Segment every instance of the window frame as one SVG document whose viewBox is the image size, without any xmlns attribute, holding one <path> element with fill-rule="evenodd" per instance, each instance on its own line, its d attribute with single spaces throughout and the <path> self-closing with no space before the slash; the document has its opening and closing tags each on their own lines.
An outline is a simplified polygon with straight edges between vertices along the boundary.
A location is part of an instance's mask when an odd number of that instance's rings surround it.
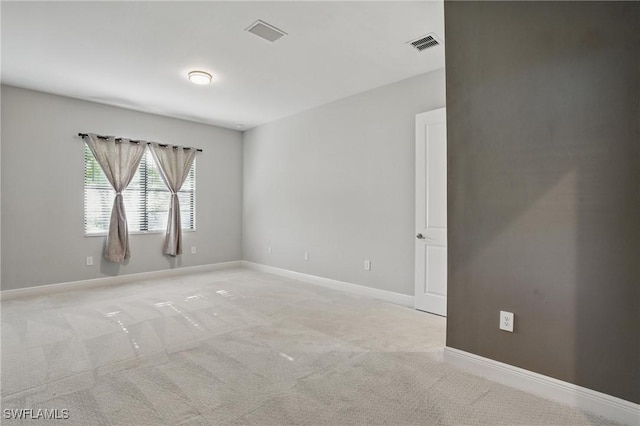
<svg viewBox="0 0 640 426">
<path fill-rule="evenodd" d="M 123 196 L 128 193 L 140 192 L 139 203 L 143 211 L 140 227 L 145 229 L 135 229 L 129 228 L 129 235 L 161 234 L 166 232 L 166 219 L 164 229 L 149 229 L 149 218 L 148 201 L 150 192 L 165 192 L 170 194 L 170 191 L 163 182 L 163 189 L 149 188 L 149 171 L 152 166 L 157 168 L 150 150 L 147 146 L 145 152 L 131 182 L 140 174 L 141 187 L 133 188 L 129 185 L 123 192 Z M 106 217 L 110 219 L 115 191 L 107 180 L 108 188 L 104 185 L 94 185 L 90 187 L 88 182 L 89 158 L 93 161 L 100 173 L 104 176 L 104 172 L 95 159 L 89 147 L 85 142 L 83 181 L 83 232 L 85 237 L 103 237 L 108 235 L 108 228 L 103 231 L 88 231 L 88 189 L 109 190 L 112 194 L 111 202 L 107 208 Z M 192 218 L 190 228 L 182 227 L 182 232 L 195 232 L 197 223 L 196 216 L 196 200 L 197 196 L 196 185 L 196 160 L 194 157 L 188 176 L 178 194 L 189 194 L 189 209 L 184 208 L 184 203 L 180 203 L 181 213 L 188 210 Z M 193 183 L 192 188 L 185 188 L 190 179 Z M 168 218 L 169 203 L 166 212 Z"/>
</svg>

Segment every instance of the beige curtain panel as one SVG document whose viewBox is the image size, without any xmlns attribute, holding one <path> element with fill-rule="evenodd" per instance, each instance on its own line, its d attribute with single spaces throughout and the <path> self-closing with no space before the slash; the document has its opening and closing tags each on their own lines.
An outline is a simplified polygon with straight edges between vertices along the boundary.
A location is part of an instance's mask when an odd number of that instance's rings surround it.
<svg viewBox="0 0 640 426">
<path fill-rule="evenodd" d="M 197 149 L 163 145 L 153 142 L 150 145 L 152 155 L 160 171 L 161 177 L 171 192 L 171 202 L 167 227 L 163 250 L 163 253 L 173 256 L 182 255 L 182 231 L 179 200 L 177 193 L 179 191 L 187 177 L 194 160 L 197 153 Z"/>
<path fill-rule="evenodd" d="M 117 263 L 121 263 L 130 258 L 130 253 L 128 228 L 122 193 L 127 187 L 131 181 L 145 152 L 146 144 L 142 142 L 131 143 L 129 139 L 120 139 L 116 141 L 115 137 L 101 138 L 94 134 L 88 134 L 84 139 L 107 178 L 116 192 L 114 200 L 104 254 L 106 260 Z"/>
</svg>

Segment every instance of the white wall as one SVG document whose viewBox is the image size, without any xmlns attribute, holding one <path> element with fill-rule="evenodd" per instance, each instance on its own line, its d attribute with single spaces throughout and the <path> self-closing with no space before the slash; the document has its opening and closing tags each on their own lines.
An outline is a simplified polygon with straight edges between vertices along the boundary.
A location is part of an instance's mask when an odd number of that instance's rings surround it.
<svg viewBox="0 0 640 426">
<path fill-rule="evenodd" d="M 2 244 L 2 290 L 94 278 L 237 260 L 241 259 L 242 133 L 231 130 L 12 87 L 3 86 L 1 102 Z M 197 158 L 197 188 L 196 209 L 197 231 L 184 233 L 185 253 L 175 259 L 161 254 L 164 234 L 130 235 L 132 256 L 128 264 L 120 266 L 101 260 L 105 237 L 83 237 L 83 189 L 84 151 L 83 142 L 76 134 L 81 131 L 121 136 L 198 147 L 205 151 Z M 94 256 L 95 264 L 91 267 L 85 266 L 85 256 Z M 197 246 L 197 255 L 190 255 L 191 245 Z"/>
<path fill-rule="evenodd" d="M 405 294 L 413 294 L 414 256 L 414 176 L 415 114 L 445 106 L 445 72 L 442 69 L 340 100 L 245 132 L 244 138 L 243 219 L 243 258 L 247 260 L 273 266 Z M 372 261 L 372 271 L 365 271 L 362 264 L 366 258 Z M 309 261 L 303 259 L 305 250 L 309 252 Z"/>
</svg>

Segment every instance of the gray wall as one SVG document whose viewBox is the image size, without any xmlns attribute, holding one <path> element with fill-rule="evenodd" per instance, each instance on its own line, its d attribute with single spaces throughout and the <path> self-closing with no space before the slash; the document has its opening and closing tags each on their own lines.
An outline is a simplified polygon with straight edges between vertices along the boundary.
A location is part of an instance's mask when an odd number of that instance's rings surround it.
<svg viewBox="0 0 640 426">
<path fill-rule="evenodd" d="M 449 284 L 447 345 L 632 401 L 640 403 L 640 129 L 640 59 L 640 3 L 559 2 L 445 2 L 449 175 Z M 515 334 L 497 330 L 500 309 L 516 312 Z"/>
<path fill-rule="evenodd" d="M 241 259 L 242 134 L 235 131 L 11 87 L 3 86 L 1 99 L 2 139 L 2 290 L 47 284 L 221 262 Z M 164 234 L 130 235 L 132 256 L 128 264 L 120 266 L 100 260 L 105 237 L 83 237 L 83 188 L 84 150 L 82 140 L 76 136 L 79 131 L 122 136 L 199 147 L 205 150 L 197 159 L 196 232 L 184 232 L 185 254 L 174 259 L 161 254 Z M 85 257 L 94 256 L 94 266 L 85 266 Z M 190 255 L 191 245 L 197 246 L 197 254 Z"/>
<path fill-rule="evenodd" d="M 444 106 L 444 73 L 442 69 L 337 101 L 245 132 L 244 149 L 243 247 L 245 260 L 405 294 L 413 295 L 414 255 L 414 176 L 415 114 Z M 362 264 L 366 258 L 372 261 L 372 271 L 365 271 Z M 309 252 L 309 262 L 302 259 L 305 251 Z"/>
</svg>

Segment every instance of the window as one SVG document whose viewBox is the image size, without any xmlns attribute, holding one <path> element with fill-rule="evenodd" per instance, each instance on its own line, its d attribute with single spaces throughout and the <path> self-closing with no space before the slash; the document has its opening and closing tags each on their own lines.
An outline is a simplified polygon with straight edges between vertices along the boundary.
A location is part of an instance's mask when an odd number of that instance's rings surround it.
<svg viewBox="0 0 640 426">
<path fill-rule="evenodd" d="M 166 230 L 171 194 L 164 183 L 149 149 L 147 149 L 131 182 L 123 194 L 129 232 L 136 233 L 161 232 Z M 85 212 L 84 229 L 85 235 L 104 235 L 108 232 L 113 202 L 115 195 L 114 191 L 86 143 L 85 144 L 85 168 L 84 203 Z M 195 230 L 195 159 L 187 178 L 178 194 L 180 203 L 182 230 Z"/>
</svg>

